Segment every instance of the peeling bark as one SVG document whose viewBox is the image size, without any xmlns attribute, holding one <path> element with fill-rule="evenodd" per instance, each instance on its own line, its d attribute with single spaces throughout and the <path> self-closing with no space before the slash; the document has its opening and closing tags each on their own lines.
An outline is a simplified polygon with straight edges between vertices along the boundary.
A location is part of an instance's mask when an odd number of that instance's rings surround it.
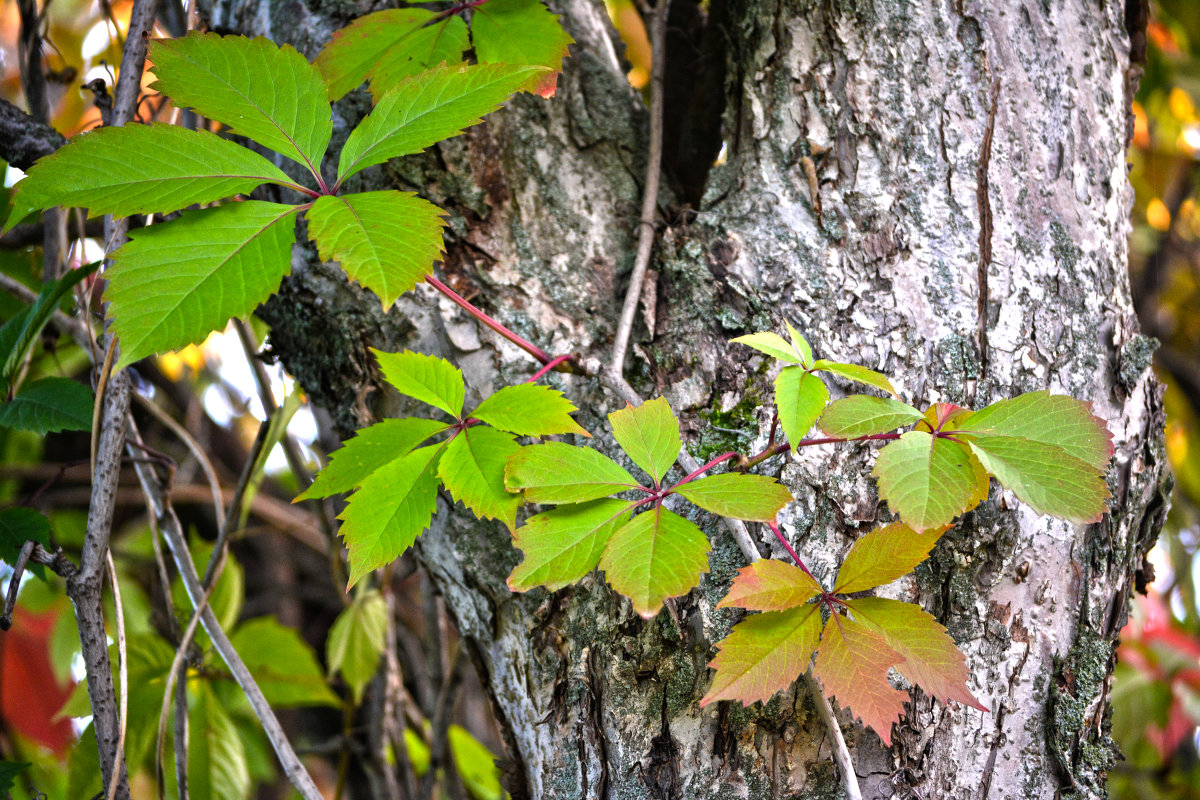
<svg viewBox="0 0 1200 800">
<path fill-rule="evenodd" d="M 890 375 L 907 400 L 976 405 L 1044 388 L 1090 400 L 1115 434 L 1112 513 L 1097 525 L 1075 526 L 1041 518 L 1000 490 L 944 538 L 928 562 L 886 594 L 920 602 L 944 623 L 968 656 L 975 693 L 991 712 L 943 706 L 917 693 L 891 749 L 842 715 L 865 797 L 1100 797 L 1115 748 L 1107 734 L 1109 676 L 1128 597 L 1167 509 L 1160 392 L 1148 371 L 1126 278 L 1129 203 L 1125 156 L 1132 65 L 1124 4 L 1067 0 L 1034 3 L 713 0 L 709 76 L 724 75 L 725 96 L 697 124 L 702 135 L 720 112 L 727 160 L 708 174 L 699 210 L 670 216 L 651 268 L 658 275 L 654 333 L 636 327 L 628 377 L 642 393 L 668 396 L 694 449 L 753 451 L 766 443 L 771 372 L 727 339 L 792 320 L 826 357 L 862 363 Z M 518 558 L 505 531 L 444 503 L 418 551 L 471 649 L 504 731 L 514 797 L 836 797 L 839 791 L 820 719 L 800 683 L 763 705 L 696 704 L 710 681 L 705 665 L 737 616 L 714 607 L 743 558 L 713 522 L 712 570 L 698 589 L 645 623 L 594 574 L 564 591 L 511 594 L 503 581 Z M 579 0 L 553 4 L 577 41 L 553 102 L 524 96 L 468 134 L 425 154 L 366 172 L 363 182 L 419 190 L 451 212 L 445 275 L 456 289 L 547 351 L 606 355 L 633 254 L 644 152 L 645 109 L 624 81 L 617 42 L 601 7 Z M 380 390 L 366 347 L 421 349 L 454 359 L 478 398 L 533 371 L 523 355 L 431 293 L 418 289 L 385 315 L 374 298 L 300 250 L 295 274 L 265 309 L 275 353 L 333 417 L 343 434 L 397 408 Z M 818 576 L 829 577 L 854 539 L 882 520 L 867 446 L 809 450 L 780 469 L 798 501 L 783 512 L 784 528 Z M 311 56 L 341 20 L 333 3 L 221 1 L 210 10 L 213 26 L 288 41 Z M 552 376 L 584 409 L 579 421 L 598 434 L 621 401 L 583 378 Z M 669 157 L 677 197 L 693 196 L 698 165 Z M 368 107 L 354 95 L 338 105 L 341 136 Z"/>
</svg>

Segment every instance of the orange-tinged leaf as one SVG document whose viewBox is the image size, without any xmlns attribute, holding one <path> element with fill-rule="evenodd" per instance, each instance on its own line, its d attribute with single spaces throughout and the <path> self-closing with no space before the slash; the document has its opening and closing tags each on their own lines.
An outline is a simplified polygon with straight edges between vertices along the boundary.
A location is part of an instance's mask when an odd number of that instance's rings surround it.
<svg viewBox="0 0 1200 800">
<path fill-rule="evenodd" d="M 780 611 L 803 605 L 822 592 L 822 587 L 807 573 L 797 567 L 776 559 L 764 559 L 743 567 L 724 598 L 718 604 L 718 608 L 735 607 L 763 611 Z"/>
<path fill-rule="evenodd" d="M 720 652 L 709 665 L 716 670 L 711 689 L 700 702 L 701 706 L 720 700 L 739 700 L 745 705 L 767 699 L 790 684 L 807 669 L 821 631 L 821 614 L 818 605 L 808 605 L 780 612 L 768 612 L 749 617 L 735 626 L 730 634 L 719 644 Z"/>
<path fill-rule="evenodd" d="M 877 733 L 886 745 L 890 746 L 891 725 L 899 721 L 907 694 L 892 687 L 887 679 L 887 670 L 902 660 L 901 655 L 888 645 L 884 637 L 852 619 L 835 614 L 826 625 L 817 653 L 814 673 L 821 681 L 827 696 L 836 697 L 839 703 Z"/>
<path fill-rule="evenodd" d="M 925 559 L 944 529 L 919 534 L 901 522 L 896 522 L 867 533 L 856 541 L 847 554 L 839 571 L 834 593 L 845 594 L 866 590 L 891 582 L 908 573 Z"/>
<path fill-rule="evenodd" d="M 873 597 L 847 601 L 855 619 L 884 637 L 888 645 L 904 659 L 902 663 L 894 665 L 897 671 L 928 694 L 944 702 L 955 701 L 982 711 L 988 711 L 971 693 L 967 685 L 970 675 L 965 658 L 938 622 L 917 605 L 889 599 Z"/>
</svg>

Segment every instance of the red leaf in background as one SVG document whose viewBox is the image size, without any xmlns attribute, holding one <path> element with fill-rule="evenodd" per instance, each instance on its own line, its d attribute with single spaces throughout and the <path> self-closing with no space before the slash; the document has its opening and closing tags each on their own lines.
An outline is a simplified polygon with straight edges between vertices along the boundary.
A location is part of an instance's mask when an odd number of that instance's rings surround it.
<svg viewBox="0 0 1200 800">
<path fill-rule="evenodd" d="M 49 660 L 49 640 L 57 618 L 57 612 L 33 613 L 18 606 L 11 630 L 0 633 L 0 716 L 6 725 L 21 735 L 50 749 L 57 755 L 64 756 L 76 738 L 69 719 L 50 721 L 71 695 L 73 684 L 59 686 Z"/>
</svg>

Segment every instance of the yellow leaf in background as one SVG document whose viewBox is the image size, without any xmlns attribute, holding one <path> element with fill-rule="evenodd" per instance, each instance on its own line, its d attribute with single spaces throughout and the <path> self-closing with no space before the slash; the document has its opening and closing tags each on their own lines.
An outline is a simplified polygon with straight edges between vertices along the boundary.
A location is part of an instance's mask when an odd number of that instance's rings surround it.
<svg viewBox="0 0 1200 800">
<path fill-rule="evenodd" d="M 1146 211 L 1146 220 L 1149 225 L 1156 230 L 1164 232 L 1169 231 L 1171 224 L 1171 213 L 1160 198 L 1154 198 L 1148 203 Z"/>
<path fill-rule="evenodd" d="M 1171 89 L 1168 98 L 1168 105 L 1173 116 L 1183 122 L 1188 122 L 1195 119 L 1195 110 L 1194 105 L 1188 93 L 1179 87 L 1175 87 Z"/>
</svg>

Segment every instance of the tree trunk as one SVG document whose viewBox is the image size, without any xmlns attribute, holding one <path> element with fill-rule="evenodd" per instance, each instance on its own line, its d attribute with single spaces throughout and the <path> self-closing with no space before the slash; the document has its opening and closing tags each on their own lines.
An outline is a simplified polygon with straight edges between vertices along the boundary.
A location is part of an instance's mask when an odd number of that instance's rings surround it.
<svg viewBox="0 0 1200 800">
<path fill-rule="evenodd" d="M 1132 308 L 1126 275 L 1129 189 L 1125 160 L 1129 102 L 1135 80 L 1123 3 L 1065 0 L 1022 3 L 759 0 L 675 0 L 668 72 L 667 188 L 647 315 L 639 317 L 626 375 L 644 396 L 665 395 L 680 414 L 693 451 L 761 450 L 771 424 L 769 372 L 729 338 L 793 322 L 825 357 L 861 363 L 891 375 L 905 400 L 979 406 L 1026 391 L 1048 389 L 1090 400 L 1115 436 L 1111 512 L 1099 525 L 1075 526 L 1042 518 L 1001 490 L 944 537 L 928 562 L 890 594 L 919 602 L 942 621 L 967 655 L 975 694 L 991 712 L 944 706 L 918 693 L 887 750 L 876 735 L 841 715 L 864 797 L 1100 797 L 1116 750 L 1108 735 L 1108 693 L 1115 641 L 1166 509 L 1161 404 Z M 711 680 L 706 665 L 737 615 L 714 607 L 745 558 L 715 523 L 710 573 L 693 593 L 646 623 L 595 574 L 563 592 L 509 593 L 504 579 L 520 557 L 505 530 L 444 502 L 418 551 L 465 638 L 506 737 L 510 789 L 516 797 L 581 798 L 838 797 L 827 732 L 801 682 L 764 705 L 697 704 Z M 524 96 L 480 126 L 426 154 L 370 171 L 364 181 L 421 191 L 451 213 L 444 274 L 459 291 L 545 350 L 607 357 L 635 245 L 647 142 L 645 108 L 622 74 L 619 43 L 601 6 L 582 0 L 553 4 L 577 41 L 553 101 Z M 438 353 L 462 366 L 477 398 L 533 372 L 528 358 L 431 292 L 418 290 L 389 311 L 308 249 L 282 291 L 260 313 L 272 326 L 271 346 L 345 435 L 395 406 L 381 391 L 367 346 Z M 780 469 L 798 501 L 784 510 L 782 525 L 819 577 L 829 577 L 851 543 L 884 517 L 869 471 L 875 452 L 867 446 L 808 448 Z M 221 0 L 209 10 L 214 29 L 267 35 L 312 55 L 344 18 L 345 4 Z M 591 380 L 556 375 L 601 449 L 611 450 L 605 415 L 624 404 Z M 353 98 L 338 105 L 348 129 L 368 108 Z M 721 143 L 726 160 L 710 170 Z"/>
</svg>

